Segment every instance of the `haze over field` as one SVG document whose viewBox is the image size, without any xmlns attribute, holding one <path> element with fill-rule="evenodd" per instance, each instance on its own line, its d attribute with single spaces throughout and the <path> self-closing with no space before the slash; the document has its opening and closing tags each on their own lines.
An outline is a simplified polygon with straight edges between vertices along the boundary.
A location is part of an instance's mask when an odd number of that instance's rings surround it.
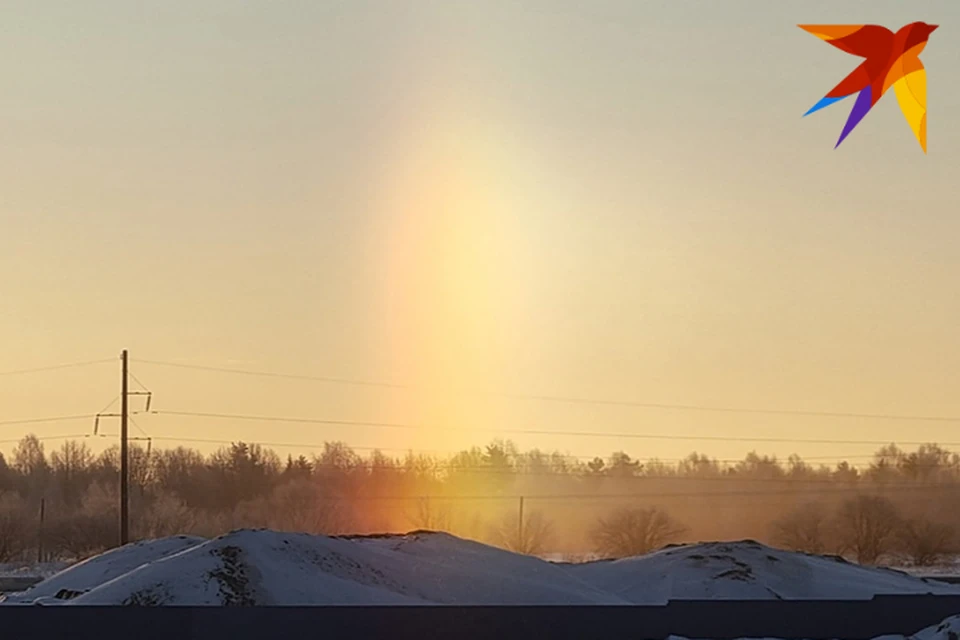
<svg viewBox="0 0 960 640">
<path fill-rule="evenodd" d="M 263 446 L 235 442 L 206 456 L 191 448 L 144 447 L 135 442 L 130 453 L 130 540 L 137 541 L 177 534 L 216 536 L 238 528 L 262 527 L 280 531 L 331 535 L 401 533 L 414 529 L 439 531 L 525 554 L 554 559 L 620 558 L 646 554 L 669 543 L 752 539 L 787 549 L 817 554 L 841 554 L 864 565 L 912 566 L 922 571 L 954 564 L 960 553 L 960 515 L 955 508 L 960 481 L 960 455 L 935 446 L 922 446 L 911 452 L 884 446 L 865 467 L 793 457 L 784 461 L 752 453 L 737 462 L 694 453 L 682 460 L 636 460 L 622 451 L 603 458 L 581 459 L 554 451 L 520 450 L 510 441 L 497 441 L 447 457 L 420 453 L 392 456 L 380 451 L 359 452 L 339 442 L 327 442 L 318 456 L 283 457 Z M 118 540 L 118 447 L 94 455 L 84 441 L 70 440 L 50 451 L 35 436 L 27 436 L 8 459 L 0 458 L 0 563 L 33 560 L 75 561 L 114 547 Z"/>
</svg>

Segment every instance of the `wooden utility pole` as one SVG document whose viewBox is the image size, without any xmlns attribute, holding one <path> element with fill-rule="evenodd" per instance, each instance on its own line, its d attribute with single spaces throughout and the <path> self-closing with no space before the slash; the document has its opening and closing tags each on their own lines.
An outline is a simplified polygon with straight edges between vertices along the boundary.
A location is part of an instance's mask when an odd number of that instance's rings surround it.
<svg viewBox="0 0 960 640">
<path fill-rule="evenodd" d="M 524 524 L 523 520 L 524 514 L 524 497 L 520 495 L 519 502 L 519 513 L 518 536 L 518 542 L 517 551 L 520 553 L 527 553 L 524 541 Z"/>
<path fill-rule="evenodd" d="M 128 455 L 128 351 L 123 350 L 121 355 L 122 367 L 121 379 L 120 446 L 120 494 L 119 515 L 119 545 L 126 545 L 129 541 L 129 478 Z"/>
<path fill-rule="evenodd" d="M 43 544 L 44 540 L 45 505 L 45 498 L 42 497 L 40 501 L 39 516 L 37 560 L 38 564 L 43 562 L 44 552 Z"/>
</svg>

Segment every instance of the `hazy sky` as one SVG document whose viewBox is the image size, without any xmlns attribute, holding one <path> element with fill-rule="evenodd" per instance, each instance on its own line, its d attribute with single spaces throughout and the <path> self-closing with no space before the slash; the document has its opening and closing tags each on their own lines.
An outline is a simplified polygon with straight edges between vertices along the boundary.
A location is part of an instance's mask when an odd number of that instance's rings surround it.
<svg viewBox="0 0 960 640">
<path fill-rule="evenodd" d="M 8 0 L 0 10 L 0 336 L 0 371 L 114 356 L 127 347 L 136 358 L 397 383 L 412 387 L 399 389 L 262 379 L 133 363 L 135 376 L 156 393 L 155 409 L 421 424 L 413 429 L 258 423 L 155 415 L 136 419 L 153 436 L 315 443 L 340 438 L 358 446 L 444 450 L 490 441 L 492 428 L 710 436 L 960 441 L 959 424 L 773 416 L 581 405 L 483 395 L 483 391 L 732 407 L 960 416 L 960 37 L 960 5 L 954 0 L 919 2 L 735 1 L 246 1 Z M 941 25 L 922 55 L 929 77 L 929 154 L 924 157 L 891 92 L 838 150 L 832 150 L 851 106 L 846 102 L 807 118 L 800 116 L 857 65 L 857 60 L 795 27 L 799 23 L 880 23 L 895 29 L 917 19 Z M 117 395 L 117 366 L 0 377 L 0 421 L 95 412 Z M 877 447 L 641 439 L 527 434 L 510 436 L 520 444 L 589 455 L 624 449 L 638 456 L 678 457 L 695 450 L 736 458 L 752 448 L 782 454 L 865 456 Z M 89 432 L 90 421 L 0 426 L 0 439 Z"/>
</svg>

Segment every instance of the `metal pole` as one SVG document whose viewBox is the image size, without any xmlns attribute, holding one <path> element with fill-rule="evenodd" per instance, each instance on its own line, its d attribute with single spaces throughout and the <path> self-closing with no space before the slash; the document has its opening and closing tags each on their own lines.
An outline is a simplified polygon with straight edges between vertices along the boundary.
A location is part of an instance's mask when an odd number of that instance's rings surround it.
<svg viewBox="0 0 960 640">
<path fill-rule="evenodd" d="M 122 362 L 121 389 L 120 460 L 119 542 L 121 546 L 129 543 L 129 492 L 128 443 L 128 351 L 123 349 L 121 357 Z"/>
</svg>

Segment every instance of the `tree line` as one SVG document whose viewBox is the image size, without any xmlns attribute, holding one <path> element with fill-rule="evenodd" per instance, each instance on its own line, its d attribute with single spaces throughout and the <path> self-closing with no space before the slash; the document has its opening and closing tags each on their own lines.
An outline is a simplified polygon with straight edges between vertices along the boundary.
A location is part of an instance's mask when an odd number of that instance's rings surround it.
<svg viewBox="0 0 960 640">
<path fill-rule="evenodd" d="M 636 460 L 623 451 L 586 461 L 559 452 L 521 451 L 512 442 L 499 440 L 445 457 L 413 453 L 393 457 L 376 450 L 364 457 L 342 442 L 328 442 L 318 454 L 280 457 L 273 449 L 238 441 L 206 455 L 188 447 L 158 448 L 130 447 L 131 528 L 134 539 L 185 533 L 212 536 L 243 526 L 331 534 L 440 530 L 529 554 L 559 554 L 572 560 L 589 554 L 609 557 L 642 554 L 669 542 L 750 538 L 801 551 L 845 554 L 870 564 L 899 553 L 918 563 L 928 563 L 956 549 L 960 511 L 954 509 L 960 487 L 960 456 L 932 443 L 908 452 L 892 445 L 879 449 L 865 469 L 846 463 L 812 465 L 795 455 L 783 460 L 753 452 L 730 464 L 696 452 L 677 462 Z M 95 454 L 83 440 L 67 441 L 48 453 L 43 441 L 32 435 L 23 438 L 8 457 L 0 455 L 0 562 L 36 553 L 41 543 L 46 557 L 79 558 L 116 545 L 119 452 L 116 446 Z M 40 526 L 39 501 L 43 500 L 47 517 Z M 522 522 L 517 497 L 525 496 Z"/>
</svg>

